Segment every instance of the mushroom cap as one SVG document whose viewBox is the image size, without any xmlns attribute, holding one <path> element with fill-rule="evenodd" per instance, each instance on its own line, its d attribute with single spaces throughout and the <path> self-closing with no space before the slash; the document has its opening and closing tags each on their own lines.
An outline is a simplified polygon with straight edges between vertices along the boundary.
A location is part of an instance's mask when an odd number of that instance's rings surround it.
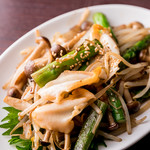
<svg viewBox="0 0 150 150">
<path fill-rule="evenodd" d="M 47 46 L 51 48 L 51 44 L 48 38 L 44 37 L 45 36 L 41 36 L 36 38 L 36 43 L 38 43 L 38 44 L 42 41 L 46 42 L 47 45 L 49 45 Z"/>
<path fill-rule="evenodd" d="M 21 94 L 16 87 L 10 87 L 7 92 L 7 96 L 10 96 L 16 98 L 21 98 Z"/>
<path fill-rule="evenodd" d="M 41 145 L 44 146 L 49 146 L 50 144 L 50 142 L 48 142 L 40 140 Z"/>
<path fill-rule="evenodd" d="M 127 103 L 127 107 L 128 107 L 130 113 L 137 113 L 135 112 L 139 111 L 141 104 L 139 101 L 133 101 L 129 103 Z"/>
<path fill-rule="evenodd" d="M 114 130 L 118 129 L 119 125 L 115 122 L 111 124 L 108 128 L 108 129 L 112 131 L 113 130 Z"/>
<path fill-rule="evenodd" d="M 24 72 L 27 77 L 30 78 L 31 78 L 31 74 L 33 73 L 38 69 L 35 65 L 34 61 L 30 60 L 26 63 L 26 64 L 24 68 Z"/>
<path fill-rule="evenodd" d="M 148 54 L 148 53 L 147 49 L 145 49 L 141 51 L 139 55 L 139 59 L 142 61 L 147 61 L 145 60 Z"/>
<path fill-rule="evenodd" d="M 54 44 L 51 49 L 52 55 L 54 58 L 58 58 L 61 57 L 67 53 L 66 49 L 62 46 L 58 44 Z"/>
</svg>

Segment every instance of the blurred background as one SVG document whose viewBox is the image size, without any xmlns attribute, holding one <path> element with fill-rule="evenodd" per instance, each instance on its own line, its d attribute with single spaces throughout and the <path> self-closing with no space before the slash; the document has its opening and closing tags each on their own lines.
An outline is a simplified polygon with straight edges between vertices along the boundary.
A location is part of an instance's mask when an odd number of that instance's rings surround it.
<svg viewBox="0 0 150 150">
<path fill-rule="evenodd" d="M 10 45 L 27 32 L 44 22 L 57 16 L 72 10 L 94 5 L 107 4 L 127 4 L 139 6 L 150 9 L 150 0 L 0 0 L 0 54 L 6 50 Z M 144 138 L 140 141 L 128 149 L 129 150 L 137 150 L 141 147 L 145 149 L 149 149 L 150 138 L 150 134 Z"/>
</svg>

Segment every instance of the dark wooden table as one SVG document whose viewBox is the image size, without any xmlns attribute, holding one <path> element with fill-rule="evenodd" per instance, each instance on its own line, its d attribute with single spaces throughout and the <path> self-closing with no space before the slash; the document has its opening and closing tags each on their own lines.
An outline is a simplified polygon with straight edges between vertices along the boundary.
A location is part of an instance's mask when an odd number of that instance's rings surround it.
<svg viewBox="0 0 150 150">
<path fill-rule="evenodd" d="M 144 7 L 150 9 L 150 0 L 0 0 L 0 54 L 14 42 L 23 35 L 30 30 L 40 24 L 54 17 L 69 11 L 80 8 L 94 5 L 103 4 L 129 4 Z M 150 134 L 149 134 L 137 143 L 128 149 L 129 150 L 137 150 L 141 148 L 148 149 L 150 141 Z"/>
</svg>

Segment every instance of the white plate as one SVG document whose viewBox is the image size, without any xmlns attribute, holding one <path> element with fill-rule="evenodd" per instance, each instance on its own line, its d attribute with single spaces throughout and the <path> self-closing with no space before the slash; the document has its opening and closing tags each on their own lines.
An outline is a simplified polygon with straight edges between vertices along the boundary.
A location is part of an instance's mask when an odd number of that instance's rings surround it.
<svg viewBox="0 0 150 150">
<path fill-rule="evenodd" d="M 114 5 L 103 5 L 88 7 L 91 11 L 90 20 L 92 20 L 92 14 L 95 12 L 103 12 L 107 16 L 109 21 L 111 25 L 116 26 L 114 25 L 126 24 L 132 21 L 138 21 L 142 22 L 145 26 L 150 26 L 150 11 L 147 9 L 142 8 L 128 5 L 122 5 L 116 4 Z M 35 41 L 35 37 L 34 35 L 35 29 L 33 29 L 18 40 L 13 44 L 1 55 L 0 60 L 0 88 L 7 81 L 15 70 L 16 65 L 20 62 L 21 58 L 20 54 L 19 56 L 19 51 L 30 46 L 32 46 L 35 44 L 34 39 Z M 75 10 L 57 17 L 46 22 L 35 28 L 39 29 L 41 34 L 49 38 L 51 38 L 53 34 L 57 31 L 58 32 L 63 32 L 67 31 L 70 27 L 74 26 L 78 21 L 82 12 L 84 11 L 84 7 L 83 9 Z M 119 142 L 106 141 L 107 147 L 108 148 L 106 148 L 102 146 L 99 148 L 102 150 L 117 150 L 124 149 L 130 146 L 135 143 L 140 139 L 150 132 L 150 114 L 150 110 L 149 110 L 139 117 L 141 117 L 147 115 L 147 118 L 145 122 L 137 127 L 133 129 L 133 133 L 130 136 L 125 133 L 119 136 L 123 139 L 123 141 L 118 143 Z M 0 130 L 0 141 L 1 149 L 7 149 L 11 150 L 15 149 L 15 148 L 9 145 L 7 141 L 8 141 L 9 137 L 5 137 L 1 135 L 5 130 L 1 129 Z M 3 106 L 7 106 L 2 101 L 6 94 L 6 92 L 2 90 L 2 87 L 0 90 L 0 103 L 1 101 L 0 109 L 0 120 L 6 115 L 5 111 L 1 109 Z"/>
</svg>

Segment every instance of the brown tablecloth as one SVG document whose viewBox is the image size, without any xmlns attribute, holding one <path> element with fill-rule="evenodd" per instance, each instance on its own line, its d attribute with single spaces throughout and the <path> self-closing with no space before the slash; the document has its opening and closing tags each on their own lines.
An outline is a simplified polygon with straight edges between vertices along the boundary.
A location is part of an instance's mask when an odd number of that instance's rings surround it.
<svg viewBox="0 0 150 150">
<path fill-rule="evenodd" d="M 0 54 L 14 42 L 23 35 L 30 30 L 40 24 L 54 17 L 69 11 L 80 8 L 94 5 L 105 4 L 129 4 L 144 7 L 150 9 L 150 0 L 0 0 Z M 140 147 L 144 149 L 149 149 L 150 139 L 150 134 L 147 135 L 147 136 L 137 143 L 132 146 L 127 150 L 136 150 L 140 149 Z"/>
</svg>

